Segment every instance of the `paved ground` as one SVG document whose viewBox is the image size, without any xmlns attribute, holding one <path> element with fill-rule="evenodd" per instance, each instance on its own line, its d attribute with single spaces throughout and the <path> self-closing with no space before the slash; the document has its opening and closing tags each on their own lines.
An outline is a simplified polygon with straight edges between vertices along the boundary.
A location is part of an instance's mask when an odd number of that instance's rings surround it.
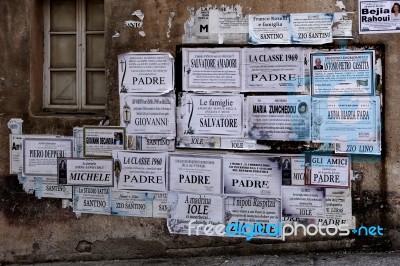
<svg viewBox="0 0 400 266">
<path fill-rule="evenodd" d="M 400 252 L 392 252 L 390 253 L 358 253 L 308 254 L 264 256 L 246 256 L 236 257 L 232 256 L 204 257 L 197 257 L 173 259 L 150 259 L 128 260 L 106 261 L 82 262 L 62 262 L 31 264 L 24 264 L 24 265 L 47 266 L 53 265 L 62 266 L 74 266 L 78 265 L 91 266 L 105 266 L 142 265 L 206 265 L 215 266 L 220 265 L 225 266 L 232 265 L 236 266 L 265 265 L 294 265 L 298 266 L 307 265 L 325 266 L 330 265 L 338 265 L 342 266 L 349 265 L 361 266 L 374 265 L 390 265 L 395 266 L 400 265 Z"/>
</svg>

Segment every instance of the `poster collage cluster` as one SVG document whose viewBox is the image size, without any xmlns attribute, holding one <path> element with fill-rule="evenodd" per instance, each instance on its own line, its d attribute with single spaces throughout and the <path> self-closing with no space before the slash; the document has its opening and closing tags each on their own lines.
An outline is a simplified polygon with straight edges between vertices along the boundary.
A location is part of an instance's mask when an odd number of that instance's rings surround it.
<svg viewBox="0 0 400 266">
<path fill-rule="evenodd" d="M 10 134 L 10 173 L 17 174 L 25 190 L 39 198 L 60 198 L 71 204 L 74 212 L 79 216 L 83 213 L 135 217 L 150 217 L 165 218 L 170 234 L 188 234 L 189 223 L 194 220 L 196 224 L 226 225 L 237 222 L 254 224 L 301 223 L 322 226 L 346 224 L 352 229 L 356 224 L 352 214 L 351 181 L 353 177 L 352 155 L 377 156 L 381 154 L 382 66 L 383 47 L 377 45 L 366 47 L 314 46 L 332 41 L 332 16 L 320 13 L 314 25 L 320 25 L 328 33 L 315 36 L 304 35 L 305 40 L 292 44 L 293 37 L 288 36 L 286 45 L 250 46 L 228 45 L 189 45 L 177 47 L 176 60 L 170 53 L 156 52 L 125 53 L 118 56 L 118 86 L 120 105 L 120 126 L 87 126 L 73 128 L 73 136 Z M 264 31 L 270 24 L 256 24 L 260 29 L 252 30 L 251 41 L 256 42 L 272 32 Z M 311 16 L 297 15 L 295 26 L 303 30 L 309 30 L 301 24 Z M 251 21 L 268 20 L 275 16 L 257 16 Z M 329 23 L 318 23 L 329 19 Z"/>
<path fill-rule="evenodd" d="M 118 56 L 119 74 L 120 126 L 87 126 L 73 129 L 73 137 L 41 135 L 10 135 L 10 173 L 17 174 L 26 191 L 41 197 L 72 199 L 73 211 L 79 215 L 85 213 L 125 216 L 166 218 L 170 233 L 187 234 L 189 221 L 196 220 L 197 224 L 261 223 L 272 224 L 287 222 L 313 223 L 321 226 L 345 224 L 354 226 L 351 201 L 351 154 L 381 155 L 381 108 L 379 76 L 376 72 L 376 64 L 380 61 L 374 49 L 320 49 L 303 47 L 179 47 L 177 55 L 179 59 L 179 73 L 175 73 L 175 59 L 168 53 L 129 53 Z M 271 144 L 288 143 L 296 148 L 291 152 L 282 153 Z"/>
</svg>

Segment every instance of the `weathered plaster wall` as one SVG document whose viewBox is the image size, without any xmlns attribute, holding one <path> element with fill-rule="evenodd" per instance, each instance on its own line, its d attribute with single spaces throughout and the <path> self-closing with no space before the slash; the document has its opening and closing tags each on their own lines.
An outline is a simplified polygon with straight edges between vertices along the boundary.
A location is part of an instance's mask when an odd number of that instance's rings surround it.
<svg viewBox="0 0 400 266">
<path fill-rule="evenodd" d="M 358 224 L 380 224 L 389 229 L 383 238 L 337 238 L 329 240 L 318 238 L 299 238 L 278 242 L 256 240 L 249 243 L 241 239 L 230 239 L 178 236 L 170 236 L 163 219 L 109 217 L 98 215 L 84 215 L 78 220 L 70 209 L 62 209 L 60 200 L 42 199 L 38 200 L 22 191 L 15 176 L 8 176 L 8 134 L 7 121 L 15 116 L 24 119 L 24 133 L 41 134 L 72 134 L 72 127 L 98 123 L 100 117 L 80 116 L 45 116 L 40 113 L 41 85 L 40 67 L 41 57 L 40 29 L 41 1 L 29 0 L 5 0 L 0 2 L 0 105 L 0 226 L 0 262 L 58 260 L 115 259 L 167 256 L 186 256 L 237 253 L 241 254 L 342 249 L 400 249 L 400 189 L 400 142 L 398 142 L 400 117 L 398 113 L 400 82 L 398 73 L 400 42 L 400 34 L 357 35 L 357 15 L 354 24 L 354 43 L 367 44 L 384 43 L 386 47 L 385 82 L 385 156 L 381 157 L 354 156 L 353 169 L 363 171 L 363 179 L 353 183 L 353 211 L 358 220 Z M 215 1 L 194 0 L 186 1 L 153 0 L 149 1 L 115 0 L 105 0 L 106 32 L 106 79 L 108 91 L 106 114 L 110 115 L 112 124 L 118 124 L 117 55 L 131 51 L 149 51 L 155 49 L 175 55 L 175 46 L 181 43 L 184 22 L 189 18 L 188 6 L 199 8 L 208 4 L 242 4 L 244 14 L 325 12 L 338 11 L 334 0 L 293 0 Z M 143 30 L 147 36 L 139 36 L 140 29 L 124 26 L 124 20 L 132 20 L 132 12 L 139 9 L 145 13 Z M 357 11 L 357 1 L 343 1 L 348 11 Z M 175 12 L 168 35 L 170 12 Z M 112 38 L 116 30 L 121 34 L 119 38 Z"/>
</svg>

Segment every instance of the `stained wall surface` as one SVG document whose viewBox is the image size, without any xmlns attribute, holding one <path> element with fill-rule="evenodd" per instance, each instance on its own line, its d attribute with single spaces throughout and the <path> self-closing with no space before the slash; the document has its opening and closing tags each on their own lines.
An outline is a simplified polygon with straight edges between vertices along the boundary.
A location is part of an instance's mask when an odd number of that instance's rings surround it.
<svg viewBox="0 0 400 266">
<path fill-rule="evenodd" d="M 386 48 L 384 86 L 384 148 L 382 156 L 353 156 L 353 169 L 363 173 L 362 178 L 353 182 L 353 212 L 359 225 L 380 225 L 386 228 L 384 238 L 292 238 L 284 242 L 254 240 L 250 242 L 240 239 L 196 237 L 169 235 L 164 219 L 110 217 L 98 215 L 83 215 L 78 220 L 70 209 L 62 209 L 60 200 L 50 199 L 37 199 L 23 192 L 15 176 L 9 175 L 9 149 L 7 121 L 11 118 L 18 117 L 24 119 L 23 130 L 25 134 L 57 134 L 72 135 L 72 126 L 96 125 L 105 114 L 92 115 L 80 114 L 60 115 L 42 112 L 42 75 L 41 70 L 43 42 L 42 2 L 34 0 L 5 0 L 0 2 L 0 109 L 0 233 L 0 262 L 12 262 L 54 260 L 81 260 L 143 258 L 163 256 L 200 256 L 231 253 L 240 254 L 336 250 L 346 249 L 357 250 L 400 250 L 400 150 L 398 138 L 400 134 L 399 95 L 400 34 L 388 34 L 358 35 L 357 1 L 342 1 L 348 11 L 354 11 L 353 40 L 348 43 L 343 41 L 336 44 L 371 44 L 384 43 Z M 189 18 L 189 8 L 197 9 L 208 4 L 215 5 L 241 4 L 244 14 L 314 13 L 340 11 L 334 0 L 303 0 L 299 1 L 285 0 L 224 1 L 166 0 L 137 1 L 127 0 L 105 0 L 106 85 L 107 89 L 107 100 L 105 113 L 111 117 L 111 125 L 119 125 L 118 75 L 117 55 L 128 52 L 147 52 L 153 49 L 175 55 L 176 45 L 182 44 L 185 23 Z M 125 26 L 124 21 L 132 19 L 132 12 L 140 9 L 145 15 L 142 29 Z M 120 32 L 120 37 L 112 38 L 116 31 Z M 140 29 L 145 32 L 145 37 L 139 34 Z"/>
</svg>

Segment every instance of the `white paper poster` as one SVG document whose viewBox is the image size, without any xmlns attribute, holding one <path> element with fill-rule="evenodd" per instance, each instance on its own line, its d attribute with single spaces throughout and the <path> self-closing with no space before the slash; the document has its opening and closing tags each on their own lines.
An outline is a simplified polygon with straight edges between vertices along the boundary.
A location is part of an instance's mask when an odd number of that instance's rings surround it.
<svg viewBox="0 0 400 266">
<path fill-rule="evenodd" d="M 58 184 L 62 185 L 87 186 L 106 186 L 113 187 L 113 167 L 114 169 L 113 159 L 89 159 L 67 158 L 58 158 Z"/>
<path fill-rule="evenodd" d="M 116 184 L 116 188 L 121 189 L 125 189 L 151 191 L 166 191 L 166 153 L 160 152 L 140 152 L 118 151 L 113 152 L 114 164 L 114 172 Z"/>
<path fill-rule="evenodd" d="M 305 44 L 317 44 L 332 43 L 332 35 L 333 13 L 295 13 L 290 15 L 290 24 L 292 36 L 292 43 Z"/>
<path fill-rule="evenodd" d="M 226 155 L 223 160 L 224 164 L 223 174 L 224 178 L 224 193 L 229 194 L 256 195 L 272 197 L 281 197 L 281 191 L 282 180 L 281 169 L 281 161 L 279 157 L 249 155 L 247 154 L 242 156 Z"/>
<path fill-rule="evenodd" d="M 350 172 L 351 166 L 350 157 L 346 156 L 316 155 L 312 154 L 307 156 L 306 157 L 306 164 L 308 168 L 307 170 L 306 183 L 308 185 L 326 187 L 349 187 L 350 183 Z"/>
<path fill-rule="evenodd" d="M 246 43 L 247 39 L 247 26 L 248 22 L 247 17 L 244 17 L 242 13 L 242 6 L 238 4 L 236 5 L 223 5 L 219 6 L 208 4 L 198 8 L 197 10 L 193 7 L 188 8 L 190 17 L 184 24 L 184 33 L 182 37 L 182 43 L 199 43 L 197 44 L 212 43 L 218 44 L 227 43 Z"/>
<path fill-rule="evenodd" d="M 212 33 L 222 34 L 226 33 L 233 34 L 244 33 L 242 34 L 248 33 L 248 25 L 249 21 L 247 16 L 243 16 L 238 10 L 242 8 L 240 5 L 236 5 L 231 10 L 229 6 L 226 8 L 222 7 L 218 9 L 213 9 L 209 10 L 209 32 Z"/>
<path fill-rule="evenodd" d="M 304 56 L 303 49 L 298 47 L 296 48 L 243 48 L 244 74 L 244 79 L 243 92 L 292 92 L 307 93 L 304 83 Z"/>
<path fill-rule="evenodd" d="M 305 160 L 304 156 L 292 156 L 288 157 L 283 157 L 281 158 L 282 164 L 282 185 L 287 185 L 304 186 L 305 184 L 304 176 L 305 170 Z"/>
<path fill-rule="evenodd" d="M 83 156 L 83 147 L 84 143 L 83 134 L 83 128 L 81 127 L 74 127 L 73 130 L 74 145 L 73 152 L 73 158 L 82 158 Z"/>
<path fill-rule="evenodd" d="M 241 68 L 242 64 L 240 48 L 183 48 L 182 50 L 183 70 L 183 91 L 231 91 L 233 90 L 240 91 L 241 87 Z"/>
<path fill-rule="evenodd" d="M 80 187 L 75 186 L 77 187 L 73 187 L 73 211 L 77 213 L 85 213 L 102 214 L 111 215 L 111 203 L 110 198 L 111 192 L 111 188 L 93 187 Z"/>
<path fill-rule="evenodd" d="M 122 54 L 118 56 L 118 63 L 119 91 L 121 94 L 126 93 L 141 93 L 145 92 L 158 93 L 164 93 L 174 89 L 174 58 L 168 53 L 144 53 L 139 52 L 133 53 Z"/>
<path fill-rule="evenodd" d="M 349 228 L 353 228 L 352 225 L 352 204 L 351 191 L 348 187 L 347 189 L 326 188 L 326 218 L 319 218 L 317 221 L 319 226 L 325 226 L 333 224 L 337 225 L 344 224 L 349 225 Z"/>
<path fill-rule="evenodd" d="M 333 143 L 337 142 L 360 143 L 377 143 L 380 138 L 380 101 L 379 97 L 354 97 L 340 97 L 318 98 L 313 98 L 312 109 L 312 141 L 319 143 Z"/>
<path fill-rule="evenodd" d="M 59 138 L 55 137 L 51 138 L 49 135 L 49 138 L 24 138 L 23 143 L 23 171 L 24 175 L 39 176 L 57 176 L 57 157 L 72 157 L 73 141 L 72 137 L 67 137 Z"/>
<path fill-rule="evenodd" d="M 207 155 L 177 154 L 169 154 L 169 191 L 178 191 L 192 193 L 190 192 L 196 193 L 219 194 L 222 192 L 222 157 Z"/>
<path fill-rule="evenodd" d="M 51 138 L 60 137 L 62 136 L 44 135 L 39 135 L 29 134 L 19 135 L 11 134 L 9 135 L 10 141 L 10 174 L 22 174 L 23 170 L 23 139 L 26 138 Z"/>
<path fill-rule="evenodd" d="M 167 193 L 152 193 L 154 194 L 153 205 L 153 217 L 158 218 L 167 218 Z"/>
<path fill-rule="evenodd" d="M 254 237 L 258 238 L 281 239 L 282 237 L 281 227 L 279 224 L 281 221 L 281 198 L 252 197 L 227 197 L 225 200 L 225 209 L 226 225 L 230 227 L 226 228 L 230 232 L 244 236 L 248 236 L 254 234 Z M 245 224 L 248 226 L 245 227 L 246 232 L 251 234 L 244 234 L 242 231 Z M 248 225 L 251 225 L 255 231 L 251 232 L 251 229 Z M 258 234 L 262 230 L 266 234 L 264 235 Z"/>
<path fill-rule="evenodd" d="M 9 137 L 10 142 L 9 146 L 10 152 L 9 158 L 10 156 L 10 174 L 15 174 L 22 173 L 22 155 L 23 149 L 22 151 L 23 140 L 23 136 L 21 135 L 14 135 L 10 134 Z"/>
<path fill-rule="evenodd" d="M 243 112 L 242 108 L 243 104 L 243 95 L 235 94 L 226 94 L 224 95 L 220 94 L 210 95 L 186 93 L 182 95 L 178 109 L 177 132 L 178 138 L 187 135 L 192 135 L 196 136 L 200 135 L 217 135 L 238 136 L 243 135 Z"/>
<path fill-rule="evenodd" d="M 247 96 L 247 106 L 248 124 L 247 128 L 248 132 L 248 136 L 252 139 L 261 140 L 278 140 L 301 141 L 309 141 L 310 139 L 311 100 L 309 96 Z"/>
<path fill-rule="evenodd" d="M 254 15 L 249 15 L 249 44 L 317 44 L 332 43 L 332 35 L 333 13 L 294 13 L 292 14 L 276 14 Z"/>
<path fill-rule="evenodd" d="M 167 224 L 170 234 L 188 234 L 188 225 L 191 220 L 196 220 L 193 224 L 195 226 L 201 224 L 205 225 L 208 224 L 216 225 L 220 224 L 224 224 L 224 200 L 222 196 L 218 195 L 188 194 L 184 193 L 169 192 L 167 204 L 168 211 Z M 192 230 L 192 235 L 196 232 Z"/>
<path fill-rule="evenodd" d="M 176 126 L 175 119 L 175 95 L 153 96 L 120 95 L 120 125 L 126 127 L 127 134 L 167 134 L 175 137 L 175 130 Z"/>
<path fill-rule="evenodd" d="M 288 217 L 311 218 L 325 218 L 325 188 L 315 188 L 303 186 L 282 186 L 282 215 Z"/>
<path fill-rule="evenodd" d="M 43 198 L 53 198 L 72 199 L 72 187 L 70 186 L 61 186 L 57 184 L 57 178 L 54 176 L 50 176 L 46 177 L 34 177 L 35 189 L 35 196 L 40 199 Z"/>
<path fill-rule="evenodd" d="M 221 141 L 222 141 L 220 136 L 197 136 L 193 135 L 181 136 L 179 134 L 179 137 L 177 137 L 176 147 L 189 148 L 198 148 L 213 149 L 217 149 L 221 147 Z M 177 125 L 181 133 L 182 132 L 181 127 L 181 123 Z"/>
<path fill-rule="evenodd" d="M 291 44 L 290 20 L 289 21 L 290 14 L 266 14 L 264 15 L 249 15 L 249 44 Z"/>
<path fill-rule="evenodd" d="M 391 33 L 398 33 L 400 30 L 400 5 L 398 1 L 370 1 L 358 0 L 359 20 L 359 34 L 368 34 Z"/>
<path fill-rule="evenodd" d="M 337 143 L 335 146 L 335 153 L 339 153 L 358 154 L 363 154 L 380 155 L 381 153 L 381 144 L 382 143 L 379 142 L 375 143 Z"/>
<path fill-rule="evenodd" d="M 116 127 L 86 126 L 83 128 L 84 132 L 84 157 L 111 157 L 114 150 L 124 150 L 125 144 L 125 128 L 121 127 Z"/>
<path fill-rule="evenodd" d="M 127 134 L 128 141 L 127 150 L 150 151 L 175 151 L 175 138 L 168 135 L 155 135 L 157 134 L 151 135 L 133 135 Z"/>
<path fill-rule="evenodd" d="M 324 53 L 318 53 L 312 54 L 310 59 L 312 64 L 311 70 L 312 84 L 312 92 L 313 96 L 334 96 L 357 95 L 374 95 L 374 66 L 373 61 L 374 55 L 373 51 L 363 51 L 361 52 Z"/>
<path fill-rule="evenodd" d="M 153 203 L 154 195 L 146 192 L 140 192 L 124 190 L 115 189 L 111 189 L 111 214 L 118 216 L 125 216 L 148 217 L 152 217 L 153 207 Z"/>
<path fill-rule="evenodd" d="M 224 149 L 246 150 L 254 150 L 260 148 L 262 148 L 261 145 L 257 145 L 257 141 L 255 140 L 250 139 L 246 138 L 242 138 L 226 137 L 221 140 L 221 148 Z"/>
</svg>

